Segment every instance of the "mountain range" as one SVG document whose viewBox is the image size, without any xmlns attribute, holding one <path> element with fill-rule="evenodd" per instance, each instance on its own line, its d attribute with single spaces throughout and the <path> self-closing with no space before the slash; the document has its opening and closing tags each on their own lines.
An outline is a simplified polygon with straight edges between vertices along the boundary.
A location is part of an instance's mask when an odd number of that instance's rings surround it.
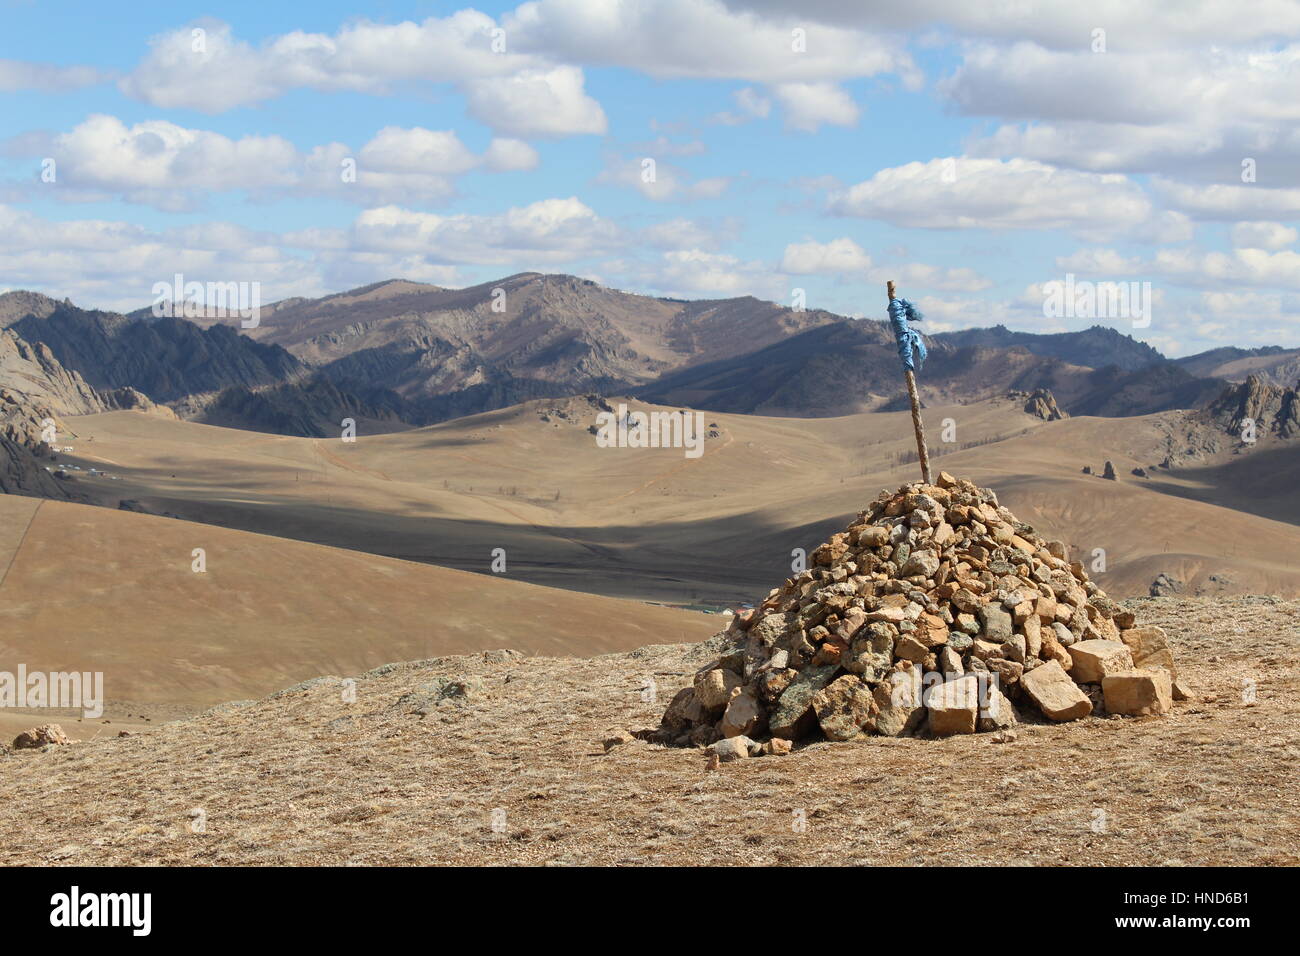
<svg viewBox="0 0 1300 956">
<path fill-rule="evenodd" d="M 337 433 L 345 417 L 371 432 L 422 426 L 539 399 L 595 392 L 720 411 L 798 417 L 819 417 L 898 409 L 903 391 L 892 334 L 884 321 L 849 318 L 821 310 L 798 310 L 749 297 L 690 301 L 628 293 L 572 276 L 523 273 L 460 290 L 395 279 L 320 298 L 293 298 L 262 306 L 258 327 L 242 330 L 237 317 L 158 318 L 148 307 L 125 315 L 81 308 L 34 292 L 0 294 L 0 324 L 13 350 L 39 350 L 41 372 L 8 370 L 0 384 L 55 413 L 76 414 L 108 407 L 166 406 L 188 421 L 315 438 Z M 1300 349 L 1217 350 L 1171 361 L 1147 344 L 1102 325 L 1076 332 L 1036 334 L 995 327 L 928 335 L 930 356 L 919 378 L 922 400 L 929 404 L 979 401 L 1015 390 L 1048 390 L 1066 414 L 1119 417 L 1203 406 L 1249 375 L 1281 388 L 1300 375 Z"/>
</svg>

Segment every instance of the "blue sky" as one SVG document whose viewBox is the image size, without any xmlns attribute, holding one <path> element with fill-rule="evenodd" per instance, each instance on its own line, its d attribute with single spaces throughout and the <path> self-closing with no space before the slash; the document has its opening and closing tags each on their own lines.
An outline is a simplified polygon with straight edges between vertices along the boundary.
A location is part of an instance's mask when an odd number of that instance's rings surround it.
<svg viewBox="0 0 1300 956">
<path fill-rule="evenodd" d="M 149 303 L 153 285 L 179 272 L 196 281 L 259 281 L 263 299 L 322 294 L 396 276 L 459 287 L 526 270 L 573 272 L 622 289 L 695 298 L 751 294 L 787 303 L 802 288 L 808 307 L 879 317 L 887 277 L 927 312 L 929 331 L 999 323 L 1037 331 L 1111 324 L 1176 356 L 1225 344 L 1300 346 L 1300 106 L 1300 5 L 1264 0 L 1257 16 L 1241 17 L 1231 3 L 1195 2 L 1176 11 L 1103 0 L 1082 13 L 1071 4 L 1025 3 L 1013 19 L 994 0 L 920 0 L 904 9 L 867 10 L 848 0 L 539 0 L 533 3 L 316 5 L 134 3 L 107 16 L 103 4 L 3 2 L 0 42 L 0 288 L 33 288 L 89 306 L 126 309 Z M 1150 325 L 1115 314 L 1045 317 L 1043 287 L 1072 274 L 1077 282 L 1150 283 Z"/>
</svg>

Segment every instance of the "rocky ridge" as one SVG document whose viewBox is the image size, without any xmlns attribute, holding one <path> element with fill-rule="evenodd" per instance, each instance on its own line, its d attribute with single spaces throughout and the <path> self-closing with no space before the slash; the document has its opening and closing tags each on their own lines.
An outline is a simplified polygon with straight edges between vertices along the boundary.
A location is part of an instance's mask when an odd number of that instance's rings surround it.
<svg viewBox="0 0 1300 956">
<path fill-rule="evenodd" d="M 1243 383 L 1229 387 L 1215 400 L 1206 406 L 1205 413 L 1213 422 L 1226 431 L 1240 435 L 1250 421 L 1260 436 L 1273 435 L 1284 439 L 1300 435 L 1300 394 L 1296 387 L 1289 388 L 1271 384 L 1251 374 Z"/>
<path fill-rule="evenodd" d="M 1139 715 L 1168 713 L 1172 700 L 1184 697 L 1163 629 L 1137 627 L 1134 615 L 1107 597 L 1060 541 L 1047 542 L 1000 504 L 994 492 L 941 472 L 936 485 L 915 483 L 882 493 L 855 521 L 810 554 L 811 566 L 772 590 L 758 607 L 738 614 L 719 637 L 724 650 L 674 697 L 649 739 L 663 744 L 706 746 L 717 760 L 788 752 L 793 742 L 809 738 L 848 740 L 862 735 L 911 736 L 999 731 L 1006 736 L 1023 712 L 1060 723 L 1099 713 Z"/>
</svg>

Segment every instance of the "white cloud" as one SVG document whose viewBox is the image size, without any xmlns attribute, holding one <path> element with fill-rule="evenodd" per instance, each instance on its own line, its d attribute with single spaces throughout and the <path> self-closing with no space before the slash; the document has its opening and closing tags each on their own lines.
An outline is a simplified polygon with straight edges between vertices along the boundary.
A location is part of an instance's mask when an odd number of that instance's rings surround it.
<svg viewBox="0 0 1300 956">
<path fill-rule="evenodd" d="M 718 0 L 659 0 L 653 3 L 599 0 L 536 0 L 503 15 L 499 22 L 474 10 L 398 24 L 353 23 L 331 35 L 298 31 L 274 37 L 257 47 L 234 36 L 228 23 L 207 19 L 153 37 L 148 55 L 119 83 L 123 93 L 157 106 L 219 112 L 276 98 L 293 89 L 344 90 L 384 95 L 399 87 L 432 82 L 453 84 L 466 96 L 471 115 L 499 131 L 517 136 L 559 136 L 605 132 L 607 123 L 600 105 L 585 93 L 582 65 L 619 66 L 657 77 L 738 79 L 778 86 L 775 94 L 787 104 L 793 129 L 813 129 L 822 124 L 853 125 L 859 111 L 836 81 L 893 73 L 915 88 L 921 77 L 903 45 L 870 32 L 806 23 L 802 15 L 758 16 L 730 11 Z M 768 115 L 768 98 L 750 89 L 736 94 L 741 113 L 721 116 L 723 122 Z M 497 41 L 505 41 L 505 50 L 492 52 Z"/>
<path fill-rule="evenodd" d="M 764 119 L 770 114 L 771 101 L 751 87 L 746 87 L 732 93 L 739 112 L 724 111 L 714 115 L 711 121 L 728 126 L 740 125 L 755 119 Z"/>
<path fill-rule="evenodd" d="M 969 267 L 944 267 L 921 263 L 912 262 L 878 267 L 871 272 L 870 279 L 879 285 L 892 279 L 900 281 L 908 288 L 916 287 L 958 292 L 975 292 L 990 288 L 993 282 Z"/>
<path fill-rule="evenodd" d="M 739 226 L 734 220 L 726 220 L 719 225 L 686 218 L 676 218 L 649 225 L 637 233 L 638 241 L 654 248 L 673 250 L 693 249 L 713 251 L 726 239 L 734 238 Z"/>
<path fill-rule="evenodd" d="M 1199 219 L 1212 220 L 1241 220 L 1245 219 L 1266 220 L 1280 217 L 1293 218 L 1300 217 L 1300 188 L 1269 188 L 1256 184 L 1226 185 L 1194 185 L 1158 177 L 1153 180 L 1155 191 L 1167 204 L 1189 213 Z"/>
<path fill-rule="evenodd" d="M 1257 0 L 1245 16 L 1240 5 L 1229 0 L 1201 0 L 1192 4 L 1144 4 L 1123 0 L 1093 0 L 1086 4 L 1009 3 L 1005 0 L 912 0 L 904 4 L 864 3 L 860 0 L 802 0 L 799 11 L 810 20 L 871 30 L 907 30 L 942 29 L 966 37 L 1027 39 L 1055 49 L 1070 50 L 1089 45 L 1093 29 L 1104 26 L 1114 46 L 1121 40 L 1132 48 L 1156 50 L 1193 43 L 1202 45 L 1240 43 L 1287 38 L 1300 33 L 1300 9 L 1288 0 Z M 770 15 L 782 15 L 789 9 L 789 0 L 724 0 L 730 9 Z"/>
<path fill-rule="evenodd" d="M 1152 266 L 1159 273 L 1180 279 L 1184 284 L 1198 286 L 1236 284 L 1296 290 L 1300 288 L 1300 253 L 1289 251 L 1268 252 L 1262 249 L 1240 248 L 1227 253 L 1214 251 L 1200 252 L 1184 249 L 1164 249 L 1157 251 Z"/>
<path fill-rule="evenodd" d="M 539 158 L 531 146 L 514 139 L 494 139 L 482 155 L 473 154 L 453 132 L 386 126 L 356 152 L 340 142 L 319 146 L 304 155 L 280 136 L 247 136 L 237 139 L 160 120 L 145 121 L 129 127 L 116 117 L 95 114 L 71 130 L 46 139 L 18 136 L 8 144 L 10 152 L 37 151 L 33 155 L 48 155 L 57 161 L 57 196 L 79 202 L 114 197 L 171 210 L 187 210 L 203 204 L 212 194 L 239 189 L 257 197 L 286 194 L 325 195 L 365 204 L 404 201 L 442 202 L 454 196 L 456 178 L 474 169 L 501 171 L 535 168 Z M 343 175 L 349 164 L 355 165 L 355 182 Z"/>
<path fill-rule="evenodd" d="M 487 168 L 496 171 L 525 171 L 535 169 L 539 165 L 540 157 L 534 148 L 521 140 L 509 138 L 496 138 L 491 141 L 483 157 L 483 161 Z"/>
<path fill-rule="evenodd" d="M 744 260 L 736 256 L 695 249 L 666 251 L 657 262 L 648 263 L 615 263 L 621 273 L 631 277 L 638 287 L 673 296 L 698 296 L 725 297 L 752 295 L 777 300 L 787 298 L 789 290 L 787 277 L 772 273 L 770 265 L 759 261 Z"/>
<path fill-rule="evenodd" d="M 548 69 L 523 70 L 510 76 L 470 80 L 464 85 L 471 115 L 492 128 L 523 137 L 553 137 L 580 134 L 604 134 L 608 122 L 600 105 L 585 93 L 583 72 L 576 67 L 560 66 Z"/>
<path fill-rule="evenodd" d="M 27 90 L 47 92 L 56 91 L 60 92 L 99 84 L 111 79 L 109 74 L 91 66 L 74 66 L 68 67 L 5 59 L 0 59 L 0 92 L 13 92 Z"/>
<path fill-rule="evenodd" d="M 620 66 L 663 78 L 731 78 L 763 83 L 816 82 L 901 72 L 914 77 L 916 70 L 904 46 L 886 37 L 862 31 L 809 24 L 803 16 L 786 10 L 763 16 L 729 10 L 718 0 L 658 0 L 652 3 L 629 0 L 535 0 L 502 17 L 512 48 L 574 64 Z M 795 29 L 805 30 L 804 50 L 797 51 L 793 33 Z"/>
<path fill-rule="evenodd" d="M 1300 236 L 1300 231 L 1277 222 L 1262 221 L 1240 222 L 1234 225 L 1231 231 L 1231 239 L 1234 246 L 1241 248 L 1254 248 L 1275 251 L 1294 244 Z"/>
<path fill-rule="evenodd" d="M 1145 192 L 1123 175 L 1086 173 L 1059 169 L 1035 161 L 951 158 L 917 162 L 880 170 L 869 180 L 830 193 L 829 209 L 836 214 L 883 220 L 902 227 L 945 229 L 1062 229 L 1088 236 L 1108 236 L 1151 225 L 1156 214 Z"/>
<path fill-rule="evenodd" d="M 624 241 L 619 229 L 574 197 L 563 199 L 546 199 L 496 215 L 440 215 L 388 206 L 363 211 L 350 229 L 349 248 L 380 252 L 419 254 L 434 262 L 472 264 L 501 264 L 524 269 L 526 263 L 555 263 L 608 252 Z M 317 235 L 302 236 L 305 241 L 320 241 Z"/>
<path fill-rule="evenodd" d="M 780 267 L 782 272 L 794 275 L 827 275 L 850 281 L 867 281 L 875 285 L 882 285 L 891 280 L 899 281 L 908 288 L 935 289 L 946 291 L 975 292 L 991 287 L 992 282 L 968 267 L 944 267 L 918 262 L 899 262 L 875 265 L 871 256 L 850 238 L 844 237 L 823 244 L 815 241 L 787 244 Z"/>
<path fill-rule="evenodd" d="M 609 157 L 604 168 L 595 181 L 604 184 L 634 188 L 645 198 L 656 202 L 710 199 L 716 198 L 724 193 L 731 181 L 724 177 L 714 177 L 692 181 L 688 173 L 679 167 L 652 157 L 627 158 Z"/>
<path fill-rule="evenodd" d="M 847 237 L 832 240 L 824 244 L 813 241 L 788 244 L 785 248 L 780 269 L 785 272 L 798 275 L 820 274 L 841 275 L 865 272 L 872 264 L 871 257 L 854 241 Z"/>
<path fill-rule="evenodd" d="M 858 121 L 861 112 L 846 91 L 832 83 L 784 83 L 776 86 L 773 91 L 784 108 L 787 128 L 814 133 L 821 125 L 854 126 Z"/>
<path fill-rule="evenodd" d="M 275 37 L 259 48 L 233 37 L 230 25 L 209 19 L 153 37 L 149 55 L 119 83 L 124 93 L 156 106 L 219 112 L 272 99 L 294 89 L 345 90 L 384 95 L 402 86 L 433 82 L 454 84 L 466 95 L 472 115 L 493 128 L 517 136 L 550 136 L 604 132 L 606 120 L 599 105 L 584 93 L 582 70 L 539 57 L 493 51 L 494 19 L 476 11 L 466 9 L 444 18 L 431 17 L 419 23 L 378 24 L 363 21 L 344 27 L 333 36 L 299 31 Z"/>
<path fill-rule="evenodd" d="M 962 112 L 1018 121 L 973 139 L 966 148 L 974 155 L 1024 157 L 1075 169 L 1153 173 L 1204 184 L 1239 183 L 1243 160 L 1250 158 L 1259 163 L 1259 184 L 1271 187 L 1300 187 L 1300 100 L 1294 94 L 1300 68 L 1300 42 L 1277 48 L 1224 48 L 1217 44 L 1159 51 L 1135 45 L 1128 39 L 1109 53 L 1094 54 L 1084 49 L 1060 53 L 1027 42 L 1005 47 L 982 45 L 969 50 L 961 67 L 938 87 Z"/>
<path fill-rule="evenodd" d="M 1058 267 L 1065 271 L 1090 276 L 1128 276 L 1141 274 L 1144 268 L 1143 262 L 1139 259 L 1125 256 L 1112 249 L 1091 248 L 1079 250 L 1069 256 L 1057 257 L 1055 261 Z"/>
<path fill-rule="evenodd" d="M 315 263 L 291 254 L 274 234 L 261 233 L 228 224 L 211 223 L 171 230 L 150 230 L 131 224 L 101 220 L 53 221 L 0 205 L 0 255 L 4 257 L 7 281 L 14 287 L 40 290 L 61 298 L 67 296 L 80 304 L 125 310 L 136 309 L 151 302 L 153 283 L 170 280 L 177 271 L 197 281 L 256 281 L 262 285 L 263 301 L 293 295 L 322 295 L 319 271 Z"/>
</svg>

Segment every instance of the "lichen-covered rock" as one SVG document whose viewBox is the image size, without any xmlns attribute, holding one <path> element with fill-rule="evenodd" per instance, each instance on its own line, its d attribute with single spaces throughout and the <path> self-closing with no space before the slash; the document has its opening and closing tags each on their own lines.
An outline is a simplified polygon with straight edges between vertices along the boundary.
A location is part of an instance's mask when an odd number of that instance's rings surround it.
<svg viewBox="0 0 1300 956">
<path fill-rule="evenodd" d="M 794 739 L 804 736 L 813 721 L 812 702 L 815 694 L 828 684 L 838 669 L 838 665 L 810 666 L 798 674 L 782 694 L 775 709 L 769 718 L 769 728 L 772 736 Z"/>
<path fill-rule="evenodd" d="M 871 689 L 858 675 L 846 674 L 833 681 L 813 696 L 812 707 L 822 731 L 828 739 L 839 741 L 849 740 L 860 735 L 878 711 Z"/>
</svg>

